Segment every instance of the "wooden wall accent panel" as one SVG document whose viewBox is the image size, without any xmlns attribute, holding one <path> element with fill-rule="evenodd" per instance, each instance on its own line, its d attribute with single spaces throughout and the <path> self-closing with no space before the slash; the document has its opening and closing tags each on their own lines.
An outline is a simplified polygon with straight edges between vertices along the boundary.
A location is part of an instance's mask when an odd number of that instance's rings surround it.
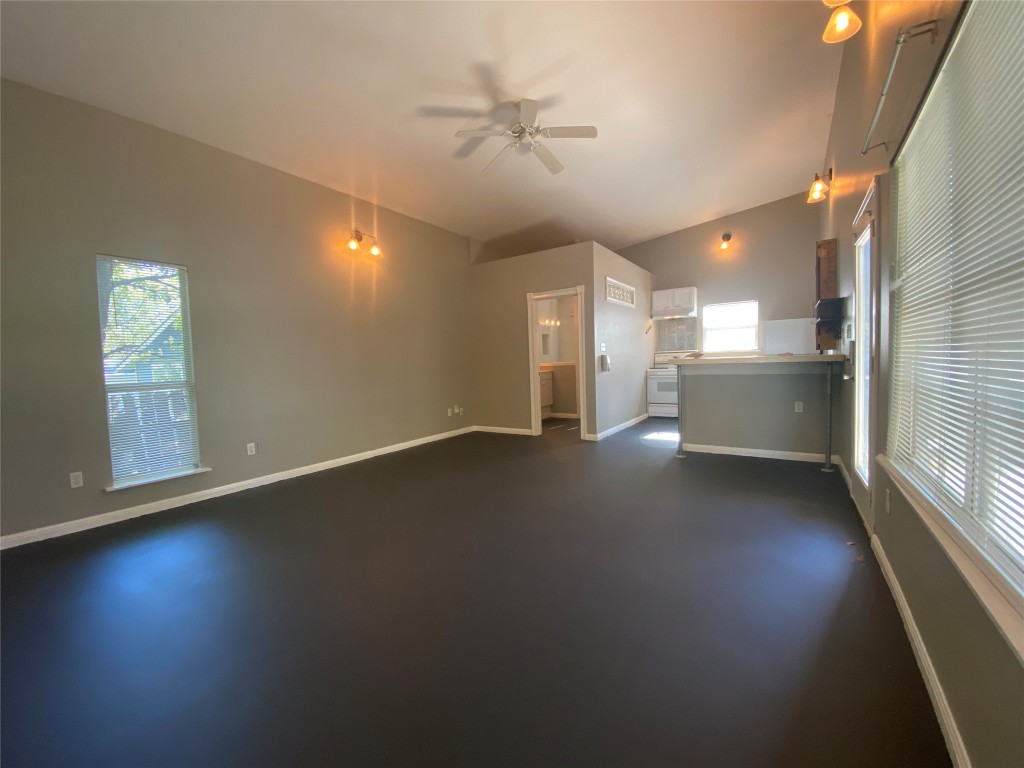
<svg viewBox="0 0 1024 768">
<path fill-rule="evenodd" d="M 838 298 L 838 243 L 837 239 L 817 241 L 816 258 L 816 299 Z M 817 331 L 817 343 L 820 350 L 836 349 L 838 345 L 838 340 L 832 333 L 819 327 Z"/>
</svg>

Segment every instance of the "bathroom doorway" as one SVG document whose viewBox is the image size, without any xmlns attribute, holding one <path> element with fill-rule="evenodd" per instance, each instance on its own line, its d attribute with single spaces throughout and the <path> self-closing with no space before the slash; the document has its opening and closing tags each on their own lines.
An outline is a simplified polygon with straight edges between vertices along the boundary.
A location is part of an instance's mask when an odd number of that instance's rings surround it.
<svg viewBox="0 0 1024 768">
<path fill-rule="evenodd" d="M 529 348 L 531 411 L 531 434 L 548 436 L 557 441 L 587 439 L 586 388 L 583 365 L 585 358 L 583 328 L 584 286 L 527 294 L 529 330 Z"/>
</svg>

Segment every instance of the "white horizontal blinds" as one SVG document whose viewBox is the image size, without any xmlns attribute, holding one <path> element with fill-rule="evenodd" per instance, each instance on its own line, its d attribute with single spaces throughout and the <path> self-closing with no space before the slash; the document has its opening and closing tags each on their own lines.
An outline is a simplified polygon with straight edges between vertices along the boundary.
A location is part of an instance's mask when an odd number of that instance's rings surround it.
<svg viewBox="0 0 1024 768">
<path fill-rule="evenodd" d="M 97 260 L 97 272 L 111 458 L 115 484 L 172 475 L 199 467 L 194 381 L 188 313 L 186 269 L 181 267 L 103 256 Z"/>
<path fill-rule="evenodd" d="M 1024 45 L 1024 2 L 975 2 L 969 9 L 936 81 L 895 164 L 897 240 L 895 271 L 892 394 L 888 451 L 892 460 L 932 493 L 939 507 L 1020 592 L 1024 592 Z"/>
</svg>

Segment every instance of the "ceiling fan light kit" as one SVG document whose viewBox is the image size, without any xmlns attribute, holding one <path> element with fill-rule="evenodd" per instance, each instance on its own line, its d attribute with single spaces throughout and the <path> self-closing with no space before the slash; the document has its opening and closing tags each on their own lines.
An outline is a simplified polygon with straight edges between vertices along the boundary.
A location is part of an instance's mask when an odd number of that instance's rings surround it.
<svg viewBox="0 0 1024 768">
<path fill-rule="evenodd" d="M 455 134 L 457 138 L 506 137 L 512 140 L 484 167 L 483 172 L 490 172 L 499 168 L 516 149 L 523 145 L 528 146 L 531 154 L 537 157 L 551 174 L 561 173 L 564 167 L 545 144 L 541 143 L 540 139 L 577 138 L 597 138 L 597 130 L 596 126 L 562 126 L 541 128 L 537 122 L 538 102 L 528 99 L 522 99 L 518 105 L 518 117 L 507 129 L 469 130 L 459 131 Z"/>
</svg>

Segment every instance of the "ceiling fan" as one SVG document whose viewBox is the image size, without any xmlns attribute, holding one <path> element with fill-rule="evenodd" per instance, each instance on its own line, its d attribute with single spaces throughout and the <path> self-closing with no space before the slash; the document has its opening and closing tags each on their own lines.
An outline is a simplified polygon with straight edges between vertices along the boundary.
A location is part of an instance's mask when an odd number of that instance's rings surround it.
<svg viewBox="0 0 1024 768">
<path fill-rule="evenodd" d="M 528 146 L 531 153 L 540 160 L 551 174 L 558 174 L 565 168 L 540 140 L 560 138 L 596 138 L 598 129 L 593 126 L 566 126 L 541 128 L 537 123 L 538 102 L 523 98 L 518 104 L 518 116 L 508 129 L 460 130 L 455 135 L 459 138 L 502 136 L 513 139 L 491 161 L 482 172 L 494 171 L 503 164 L 509 155 L 522 145 Z"/>
</svg>

